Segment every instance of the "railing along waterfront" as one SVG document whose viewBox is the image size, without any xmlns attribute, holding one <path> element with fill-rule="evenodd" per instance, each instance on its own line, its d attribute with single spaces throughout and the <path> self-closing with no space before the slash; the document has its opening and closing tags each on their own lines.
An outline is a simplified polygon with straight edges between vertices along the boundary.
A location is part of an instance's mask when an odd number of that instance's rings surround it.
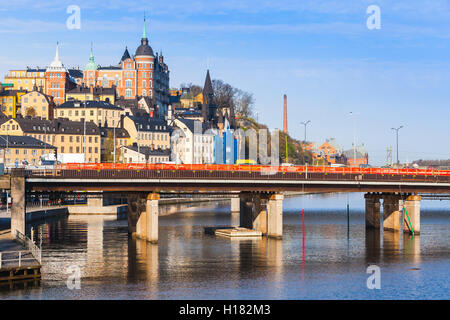
<svg viewBox="0 0 450 320">
<path fill-rule="evenodd" d="M 20 232 L 16 230 L 16 239 L 20 242 L 21 242 L 23 246 L 25 246 L 32 255 L 36 261 L 37 260 L 40 264 L 41 263 L 42 253 L 42 251 L 40 247 L 35 244 L 32 240 L 25 235 Z"/>
<path fill-rule="evenodd" d="M 33 251 L 27 250 L 22 250 L 18 251 L 6 251 L 0 252 L 0 270 L 4 267 L 10 267 L 8 266 L 18 267 L 22 267 L 28 261 L 37 261 L 32 252 Z"/>
</svg>

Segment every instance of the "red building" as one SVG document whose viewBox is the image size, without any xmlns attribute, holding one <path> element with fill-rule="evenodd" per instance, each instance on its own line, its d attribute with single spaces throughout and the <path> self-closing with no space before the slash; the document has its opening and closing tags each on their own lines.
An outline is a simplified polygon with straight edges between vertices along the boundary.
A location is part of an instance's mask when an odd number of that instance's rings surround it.
<svg viewBox="0 0 450 320">
<path fill-rule="evenodd" d="M 160 115 L 164 115 L 167 111 L 169 102 L 169 72 L 168 67 L 164 62 L 164 58 L 162 54 L 154 54 L 153 50 L 149 44 L 146 31 L 145 20 L 144 21 L 143 36 L 142 34 L 141 43 L 136 50 L 135 55 L 131 56 L 127 47 L 118 65 L 114 65 L 106 67 L 100 67 L 95 64 L 92 49 L 90 59 L 83 72 L 83 84 L 87 86 L 116 87 L 117 96 L 126 99 L 136 99 L 139 97 L 149 97 L 155 99 Z"/>
<path fill-rule="evenodd" d="M 46 85 L 45 88 L 45 94 L 52 96 L 56 106 L 65 102 L 65 96 L 66 90 L 70 90 L 74 88 L 76 84 L 71 78 L 68 71 L 64 66 L 59 57 L 59 46 L 57 43 L 55 58 L 47 68 L 45 74 Z"/>
</svg>

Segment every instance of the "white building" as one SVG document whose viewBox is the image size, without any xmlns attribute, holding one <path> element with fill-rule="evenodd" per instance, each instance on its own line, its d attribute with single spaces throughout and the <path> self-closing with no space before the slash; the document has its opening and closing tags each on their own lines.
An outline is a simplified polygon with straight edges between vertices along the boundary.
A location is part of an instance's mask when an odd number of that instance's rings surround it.
<svg viewBox="0 0 450 320">
<path fill-rule="evenodd" d="M 163 149 L 153 149 L 152 147 L 144 146 L 138 147 L 136 144 L 131 146 L 122 146 L 121 149 L 123 157 L 124 163 L 149 163 L 147 164 L 168 162 L 170 159 L 170 150 L 166 149 L 162 150 Z"/>
<path fill-rule="evenodd" d="M 211 130 L 206 130 L 200 121 L 196 121 L 188 119 L 176 118 L 171 122 L 175 129 L 172 134 L 171 139 L 172 158 L 171 160 L 177 163 L 190 164 L 205 164 L 214 163 L 214 138 L 215 132 Z"/>
</svg>

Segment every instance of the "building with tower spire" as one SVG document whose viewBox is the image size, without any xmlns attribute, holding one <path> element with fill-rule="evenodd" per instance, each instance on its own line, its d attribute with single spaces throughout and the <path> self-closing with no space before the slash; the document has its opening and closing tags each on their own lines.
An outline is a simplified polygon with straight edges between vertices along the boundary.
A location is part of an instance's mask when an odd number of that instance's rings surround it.
<svg viewBox="0 0 450 320">
<path fill-rule="evenodd" d="M 65 96 L 66 90 L 69 90 L 75 87 L 76 85 L 70 77 L 68 70 L 64 66 L 62 62 L 59 57 L 59 43 L 57 43 L 56 48 L 56 53 L 54 58 L 50 65 L 47 68 L 45 72 L 45 77 L 46 83 L 45 94 L 52 96 L 56 105 L 61 104 L 65 102 Z"/>
<path fill-rule="evenodd" d="M 137 100 L 143 97 L 147 97 L 154 101 L 154 109 L 158 111 L 160 117 L 163 117 L 167 112 L 169 101 L 169 70 L 165 62 L 162 54 L 155 53 L 149 43 L 146 24 L 145 17 L 140 45 L 136 48 L 135 55 L 131 56 L 127 46 L 118 64 L 105 67 L 96 65 L 92 51 L 88 62 L 83 72 L 83 85 L 89 87 L 116 88 L 116 94 L 119 99 L 130 100 Z"/>
</svg>

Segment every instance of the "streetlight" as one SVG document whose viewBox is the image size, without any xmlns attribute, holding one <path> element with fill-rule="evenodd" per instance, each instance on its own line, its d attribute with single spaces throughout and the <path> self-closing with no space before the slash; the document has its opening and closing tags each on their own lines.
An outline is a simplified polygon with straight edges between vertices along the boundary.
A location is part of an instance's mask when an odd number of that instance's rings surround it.
<svg viewBox="0 0 450 320">
<path fill-rule="evenodd" d="M 307 125 L 312 121 L 309 120 L 305 122 L 301 122 L 302 125 L 304 125 L 304 142 L 306 145 L 306 129 Z"/>
<path fill-rule="evenodd" d="M 396 136 L 397 152 L 397 164 L 399 164 L 399 158 L 398 143 L 398 131 L 402 128 L 404 127 L 402 126 L 401 126 L 397 128 L 391 128 L 391 129 L 396 131 Z"/>
<path fill-rule="evenodd" d="M 353 165 L 356 166 L 356 132 L 355 119 L 353 116 L 353 127 L 354 135 L 353 150 L 354 156 L 353 161 Z M 350 112 L 350 116 L 356 115 L 355 116 L 359 114 L 360 113 L 356 113 Z"/>
</svg>

